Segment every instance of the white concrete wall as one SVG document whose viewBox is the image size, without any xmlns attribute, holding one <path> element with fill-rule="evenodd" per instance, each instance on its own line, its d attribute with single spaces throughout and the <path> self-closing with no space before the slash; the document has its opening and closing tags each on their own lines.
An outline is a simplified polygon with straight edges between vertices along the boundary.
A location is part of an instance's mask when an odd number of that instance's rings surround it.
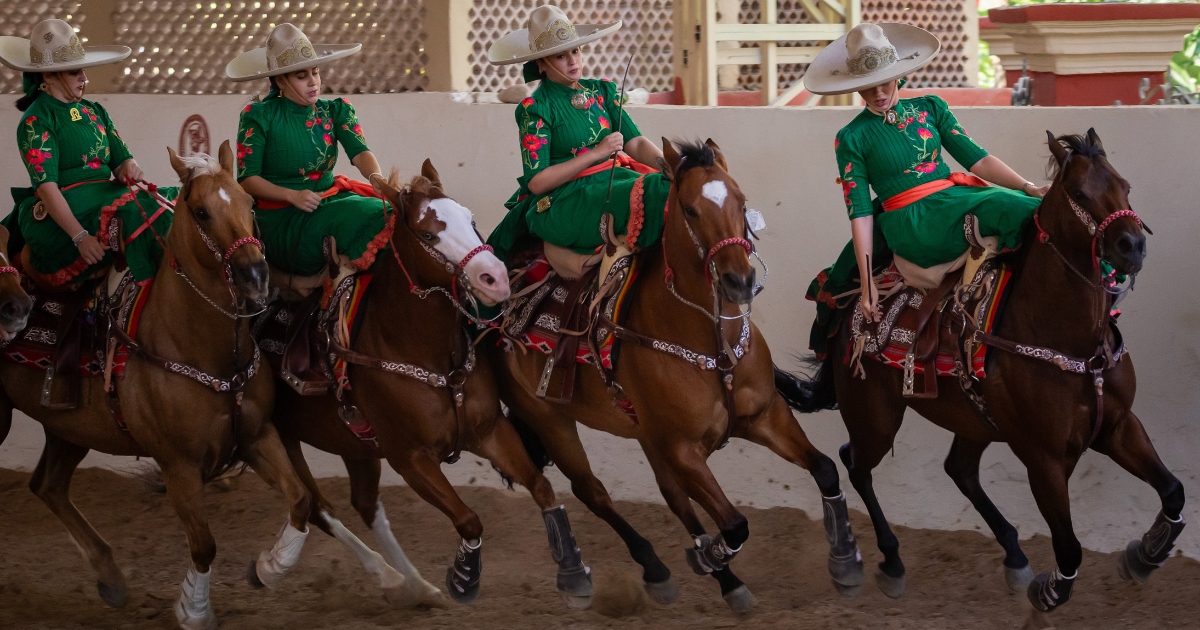
<svg viewBox="0 0 1200 630">
<path fill-rule="evenodd" d="M 1195 496 L 1198 488 L 1200 348 L 1200 299 L 1195 295 L 1196 243 L 1200 243 L 1200 213 L 1194 208 L 1200 189 L 1194 166 L 1200 139 L 1200 109 L 1183 107 L 1118 108 L 961 108 L 959 118 L 980 142 L 1030 180 L 1042 182 L 1047 151 L 1044 132 L 1081 133 L 1093 125 L 1103 139 L 1113 164 L 1133 183 L 1132 205 L 1156 232 L 1149 242 L 1150 255 L 1135 292 L 1123 305 L 1122 329 L 1141 374 L 1137 409 L 1164 460 Z M 760 247 L 772 269 L 769 287 L 756 303 L 755 318 L 781 361 L 804 350 L 814 308 L 801 297 L 810 279 L 833 259 L 849 236 L 832 154 L 833 134 L 857 112 L 846 108 L 801 109 L 648 107 L 630 108 L 644 133 L 652 137 L 713 138 L 721 144 L 751 206 L 762 211 L 768 224 Z M 354 96 L 367 137 L 384 166 L 395 165 L 408 176 L 429 156 L 440 169 L 448 191 L 477 213 L 482 230 L 497 224 L 520 169 L 511 105 L 460 105 L 444 94 Z M 900 433 L 895 451 L 876 471 L 875 486 L 891 522 L 919 527 L 969 529 L 985 527 L 940 468 L 951 436 L 913 415 Z M 190 113 L 204 114 L 215 139 L 232 138 L 244 96 L 117 96 L 101 98 L 150 177 L 164 184 L 173 181 L 163 147 L 177 144 L 180 125 Z M 1145 530 L 1160 505 L 1153 491 L 1095 452 L 1086 454 L 1073 477 L 1072 497 L 1077 533 L 1087 547 L 1113 551 Z M 712 457 L 712 465 L 730 498 L 757 506 L 794 506 L 819 515 L 817 491 L 808 476 L 758 447 L 738 441 Z M 649 470 L 634 443 L 584 431 L 596 471 L 617 498 L 660 501 Z M 1028 489 L 1025 470 L 1003 446 L 995 446 L 985 455 L 983 477 L 991 496 L 1025 536 L 1047 531 Z M 21 418 L 0 451 L 0 466 L 29 469 L 36 463 L 42 434 L 33 422 Z M 799 419 L 818 447 L 831 456 L 847 436 L 837 413 L 827 412 Z M 27 184 L 11 140 L 0 143 L 0 172 L 7 186 Z M 448 469 L 455 483 L 496 483 L 494 472 L 469 460 Z M 342 474 L 336 459 L 324 456 L 313 461 L 319 475 Z M 1190 531 L 1179 542 L 1186 554 L 1200 558 L 1200 535 Z M 0 111 L 0 129 L 14 129 L 20 118 L 8 105 Z M 564 479 L 554 472 L 555 488 L 569 492 Z M 94 457 L 84 464 L 111 464 L 114 460 Z M 1185 511 L 1195 521 L 1194 502 Z M 400 482 L 391 472 L 385 482 Z"/>
</svg>

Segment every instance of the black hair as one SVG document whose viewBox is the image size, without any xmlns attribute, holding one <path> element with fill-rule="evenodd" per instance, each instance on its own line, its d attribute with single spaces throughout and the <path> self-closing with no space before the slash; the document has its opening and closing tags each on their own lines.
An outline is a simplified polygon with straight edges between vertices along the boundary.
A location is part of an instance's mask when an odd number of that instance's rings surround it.
<svg viewBox="0 0 1200 630">
<path fill-rule="evenodd" d="M 1054 140 L 1064 146 L 1074 154 L 1090 158 L 1106 157 L 1106 153 L 1101 143 L 1093 140 L 1094 132 L 1086 135 L 1071 134 L 1059 136 Z M 1051 180 L 1056 177 L 1062 166 L 1053 154 L 1049 158 L 1047 171 Z"/>
<path fill-rule="evenodd" d="M 681 177 L 688 169 L 699 167 L 709 167 L 715 165 L 715 151 L 704 142 L 697 140 L 674 144 L 681 159 L 678 167 L 674 175 L 676 178 Z"/>
<path fill-rule="evenodd" d="M 40 89 L 36 89 L 29 94 L 22 95 L 16 102 L 16 108 L 22 112 L 26 111 L 40 95 Z M 43 77 L 41 73 L 33 72 L 24 72 L 22 76 L 23 81 L 23 85 L 27 85 L 40 86 L 43 81 Z"/>
</svg>

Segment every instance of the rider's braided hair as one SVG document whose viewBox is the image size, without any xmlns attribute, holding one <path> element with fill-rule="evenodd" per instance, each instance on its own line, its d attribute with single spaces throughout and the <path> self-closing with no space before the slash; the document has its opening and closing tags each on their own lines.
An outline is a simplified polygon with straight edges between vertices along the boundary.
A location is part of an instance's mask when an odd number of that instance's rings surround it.
<svg viewBox="0 0 1200 630">
<path fill-rule="evenodd" d="M 16 100 L 16 108 L 22 112 L 26 111 L 32 104 L 40 94 L 40 90 L 35 87 L 32 91 L 26 90 L 27 93 Z M 41 73 L 31 72 L 26 72 L 22 74 L 23 86 L 40 86 L 43 81 L 43 77 Z"/>
</svg>

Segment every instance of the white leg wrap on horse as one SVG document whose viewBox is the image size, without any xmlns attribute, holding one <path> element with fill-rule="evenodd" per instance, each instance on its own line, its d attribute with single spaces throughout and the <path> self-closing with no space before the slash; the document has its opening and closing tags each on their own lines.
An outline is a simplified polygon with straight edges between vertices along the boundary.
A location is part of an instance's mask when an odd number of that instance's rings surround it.
<svg viewBox="0 0 1200 630">
<path fill-rule="evenodd" d="M 262 584 L 269 588 L 276 588 L 294 565 L 298 562 L 308 531 L 299 531 L 288 522 L 281 531 L 274 547 L 269 551 L 264 551 L 260 553 L 256 563 L 257 575 Z"/>
<path fill-rule="evenodd" d="M 204 573 L 197 572 L 193 566 L 188 569 L 185 579 L 182 584 L 182 593 L 175 607 L 175 611 L 178 623 L 185 630 L 210 630 L 217 627 L 215 615 L 211 609 L 209 601 L 211 569 Z"/>
<path fill-rule="evenodd" d="M 377 541 L 380 545 L 389 563 L 407 578 L 415 578 L 420 579 L 419 573 L 409 560 L 392 532 L 390 523 L 387 518 L 382 502 L 378 502 L 376 514 L 371 526 L 372 531 Z"/>
<path fill-rule="evenodd" d="M 385 589 L 391 589 L 403 587 L 406 581 L 404 576 L 387 564 L 381 555 L 368 547 L 342 524 L 338 519 L 334 518 L 326 512 L 322 510 L 322 516 L 329 525 L 334 537 L 349 548 L 358 556 L 364 567 L 369 573 L 379 579 L 381 587 Z"/>
</svg>

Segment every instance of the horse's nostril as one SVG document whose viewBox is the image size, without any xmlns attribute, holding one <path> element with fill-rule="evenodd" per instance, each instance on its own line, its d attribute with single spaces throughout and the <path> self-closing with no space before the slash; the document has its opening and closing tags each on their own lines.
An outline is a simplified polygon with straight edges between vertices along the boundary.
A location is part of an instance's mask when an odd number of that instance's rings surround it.
<svg viewBox="0 0 1200 630">
<path fill-rule="evenodd" d="M 489 286 L 493 286 L 496 282 L 495 278 L 489 274 L 484 274 L 480 277 L 482 281 Z"/>
</svg>

